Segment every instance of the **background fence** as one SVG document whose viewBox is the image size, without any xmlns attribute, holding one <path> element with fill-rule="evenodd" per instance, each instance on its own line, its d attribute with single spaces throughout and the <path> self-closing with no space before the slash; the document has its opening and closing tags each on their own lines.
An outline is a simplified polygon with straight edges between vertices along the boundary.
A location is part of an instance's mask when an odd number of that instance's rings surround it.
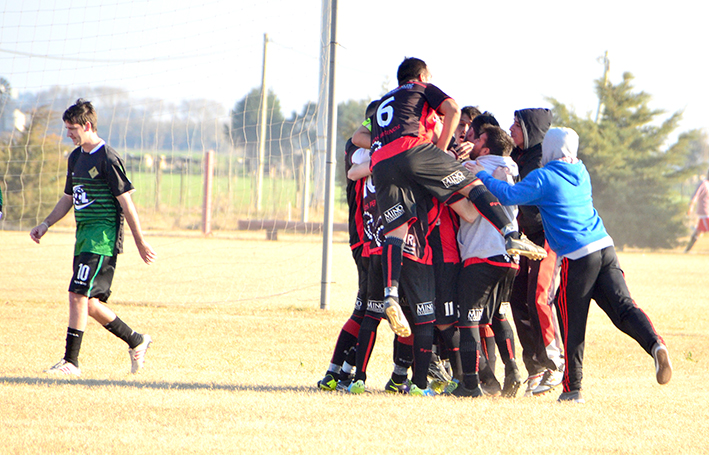
<svg viewBox="0 0 709 455">
<path fill-rule="evenodd" d="M 65 8 L 39 2 L 11 2 L 5 5 L 0 28 L 0 186 L 5 200 L 0 230 L 31 228 L 47 215 L 63 192 L 67 156 L 74 147 L 65 136 L 61 114 L 80 97 L 92 101 L 98 112 L 98 134 L 124 158 L 129 176 L 137 190 L 133 195 L 144 227 L 159 229 L 200 229 L 202 221 L 205 157 L 208 151 L 215 152 L 211 229 L 236 229 L 239 219 L 322 220 L 324 185 L 325 140 L 318 141 L 319 95 L 319 30 L 307 24 L 320 26 L 319 1 L 289 12 L 292 27 L 264 42 L 262 34 L 225 39 L 224 34 L 237 28 L 242 14 L 256 14 L 260 6 L 241 7 L 218 1 L 184 7 L 156 2 L 107 2 Z M 278 95 L 271 87 L 286 87 L 296 61 L 298 71 L 313 73 L 313 85 Z M 340 189 L 343 172 L 339 172 L 335 198 L 335 221 L 345 221 L 347 208 Z M 264 141 L 263 180 L 257 176 L 259 142 Z M 233 73 L 234 81 L 220 88 L 215 73 Z M 267 125 L 265 137 L 261 137 L 259 118 L 265 100 Z M 260 83 L 265 70 L 268 76 L 268 95 L 262 99 Z M 352 131 L 354 119 L 342 129 L 344 135 Z M 206 40 L 215 44 L 206 50 L 198 46 Z M 282 112 L 289 107 L 293 109 L 287 116 Z M 301 41 L 284 37 L 301 36 Z M 269 44 L 268 61 L 264 49 Z"/>
</svg>

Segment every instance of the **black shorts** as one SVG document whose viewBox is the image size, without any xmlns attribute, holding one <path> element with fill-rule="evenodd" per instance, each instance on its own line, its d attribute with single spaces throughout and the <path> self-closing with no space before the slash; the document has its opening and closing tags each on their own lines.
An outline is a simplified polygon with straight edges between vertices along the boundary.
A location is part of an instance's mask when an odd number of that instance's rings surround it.
<svg viewBox="0 0 709 455">
<path fill-rule="evenodd" d="M 510 285 L 516 273 L 516 268 L 508 266 L 499 266 L 484 262 L 480 262 L 464 266 L 460 272 L 458 285 L 460 316 L 458 322 L 458 328 L 469 328 L 485 324 L 490 324 L 494 315 L 499 311 L 502 302 L 508 298 Z"/>
<path fill-rule="evenodd" d="M 408 306 L 411 312 L 412 318 L 409 322 L 416 324 L 436 323 L 436 317 L 434 301 L 435 297 L 435 278 L 433 266 L 416 262 L 404 257 L 402 267 L 399 289 L 400 300 L 402 307 Z"/>
<path fill-rule="evenodd" d="M 416 216 L 416 206 L 417 198 L 414 192 L 417 186 L 440 201 L 445 202 L 456 192 L 470 185 L 476 178 L 457 161 L 430 143 L 414 147 L 377 163 L 372 170 L 377 202 L 384 224 L 385 232 L 389 232 L 407 223 Z"/>
<path fill-rule="evenodd" d="M 352 250 L 353 257 L 358 271 L 358 292 L 353 315 L 363 317 L 366 311 L 366 307 L 365 303 L 367 300 L 368 289 L 369 257 L 362 257 L 363 246 L 359 246 Z"/>
<path fill-rule="evenodd" d="M 369 255 L 369 262 L 367 286 L 366 309 L 365 316 L 372 318 L 378 321 L 382 319 L 385 315 L 384 310 L 384 283 L 382 267 L 381 254 Z"/>
<path fill-rule="evenodd" d="M 458 278 L 460 267 L 460 263 L 434 263 L 435 285 L 435 301 L 436 325 L 444 325 L 453 324 L 457 322 L 459 318 L 457 292 Z"/>
<path fill-rule="evenodd" d="M 110 287 L 111 287 L 116 265 L 116 255 L 112 256 L 105 256 L 92 253 L 81 253 L 74 257 L 73 266 L 74 271 L 68 291 L 77 294 L 83 295 L 89 298 L 97 298 L 103 302 L 107 301 L 111 293 Z"/>
</svg>

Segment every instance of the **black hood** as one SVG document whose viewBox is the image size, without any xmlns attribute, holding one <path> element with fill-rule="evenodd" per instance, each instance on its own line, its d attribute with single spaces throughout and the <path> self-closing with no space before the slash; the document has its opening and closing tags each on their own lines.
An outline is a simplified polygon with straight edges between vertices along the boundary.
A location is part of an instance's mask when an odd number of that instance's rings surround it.
<svg viewBox="0 0 709 455">
<path fill-rule="evenodd" d="M 524 146 L 520 149 L 525 150 L 542 143 L 543 139 L 550 127 L 552 122 L 552 113 L 550 109 L 542 108 L 529 108 L 515 111 L 514 115 L 516 120 L 518 120 L 522 129 L 524 136 Z"/>
</svg>

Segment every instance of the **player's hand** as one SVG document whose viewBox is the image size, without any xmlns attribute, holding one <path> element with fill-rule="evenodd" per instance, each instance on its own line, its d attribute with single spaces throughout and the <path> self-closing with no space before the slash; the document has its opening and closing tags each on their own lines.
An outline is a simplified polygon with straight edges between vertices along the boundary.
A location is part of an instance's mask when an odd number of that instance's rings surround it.
<svg viewBox="0 0 709 455">
<path fill-rule="evenodd" d="M 495 178 L 499 180 L 506 181 L 508 180 L 508 176 L 512 174 L 511 173 L 507 167 L 503 166 L 499 166 L 493 171 L 492 176 Z"/>
<path fill-rule="evenodd" d="M 150 264 L 157 260 L 157 254 L 147 242 L 141 241 L 136 241 L 136 245 L 138 249 L 140 255 L 143 260 L 146 264 Z"/>
<path fill-rule="evenodd" d="M 463 161 L 468 159 L 471 151 L 473 150 L 473 144 L 467 141 L 460 144 L 453 149 L 453 152 L 457 155 L 458 160 Z"/>
<path fill-rule="evenodd" d="M 476 161 L 469 161 L 465 163 L 464 164 L 465 168 L 469 171 L 474 175 L 476 175 L 480 172 L 485 170 L 484 167 L 476 163 Z"/>
<path fill-rule="evenodd" d="M 48 230 L 48 226 L 44 223 L 41 223 L 33 228 L 30 232 L 30 236 L 32 240 L 36 242 L 38 244 L 40 243 L 40 239 L 45 235 Z"/>
</svg>

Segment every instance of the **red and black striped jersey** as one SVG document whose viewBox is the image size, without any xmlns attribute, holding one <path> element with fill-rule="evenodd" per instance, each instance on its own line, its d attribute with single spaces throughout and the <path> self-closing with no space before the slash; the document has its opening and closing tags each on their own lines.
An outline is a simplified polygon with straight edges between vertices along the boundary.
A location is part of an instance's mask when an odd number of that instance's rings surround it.
<svg viewBox="0 0 709 455">
<path fill-rule="evenodd" d="M 432 141 L 434 127 L 437 117 L 436 112 L 444 101 L 450 97 L 433 84 L 412 81 L 404 84 L 388 93 L 376 103 L 376 110 L 371 117 L 372 167 L 380 161 L 421 144 Z"/>
<path fill-rule="evenodd" d="M 440 215 L 428 238 L 429 245 L 431 246 L 433 257 L 433 263 L 460 263 L 460 256 L 457 239 L 457 234 L 460 224 L 458 216 L 448 205 L 443 205 L 440 211 Z"/>
</svg>

